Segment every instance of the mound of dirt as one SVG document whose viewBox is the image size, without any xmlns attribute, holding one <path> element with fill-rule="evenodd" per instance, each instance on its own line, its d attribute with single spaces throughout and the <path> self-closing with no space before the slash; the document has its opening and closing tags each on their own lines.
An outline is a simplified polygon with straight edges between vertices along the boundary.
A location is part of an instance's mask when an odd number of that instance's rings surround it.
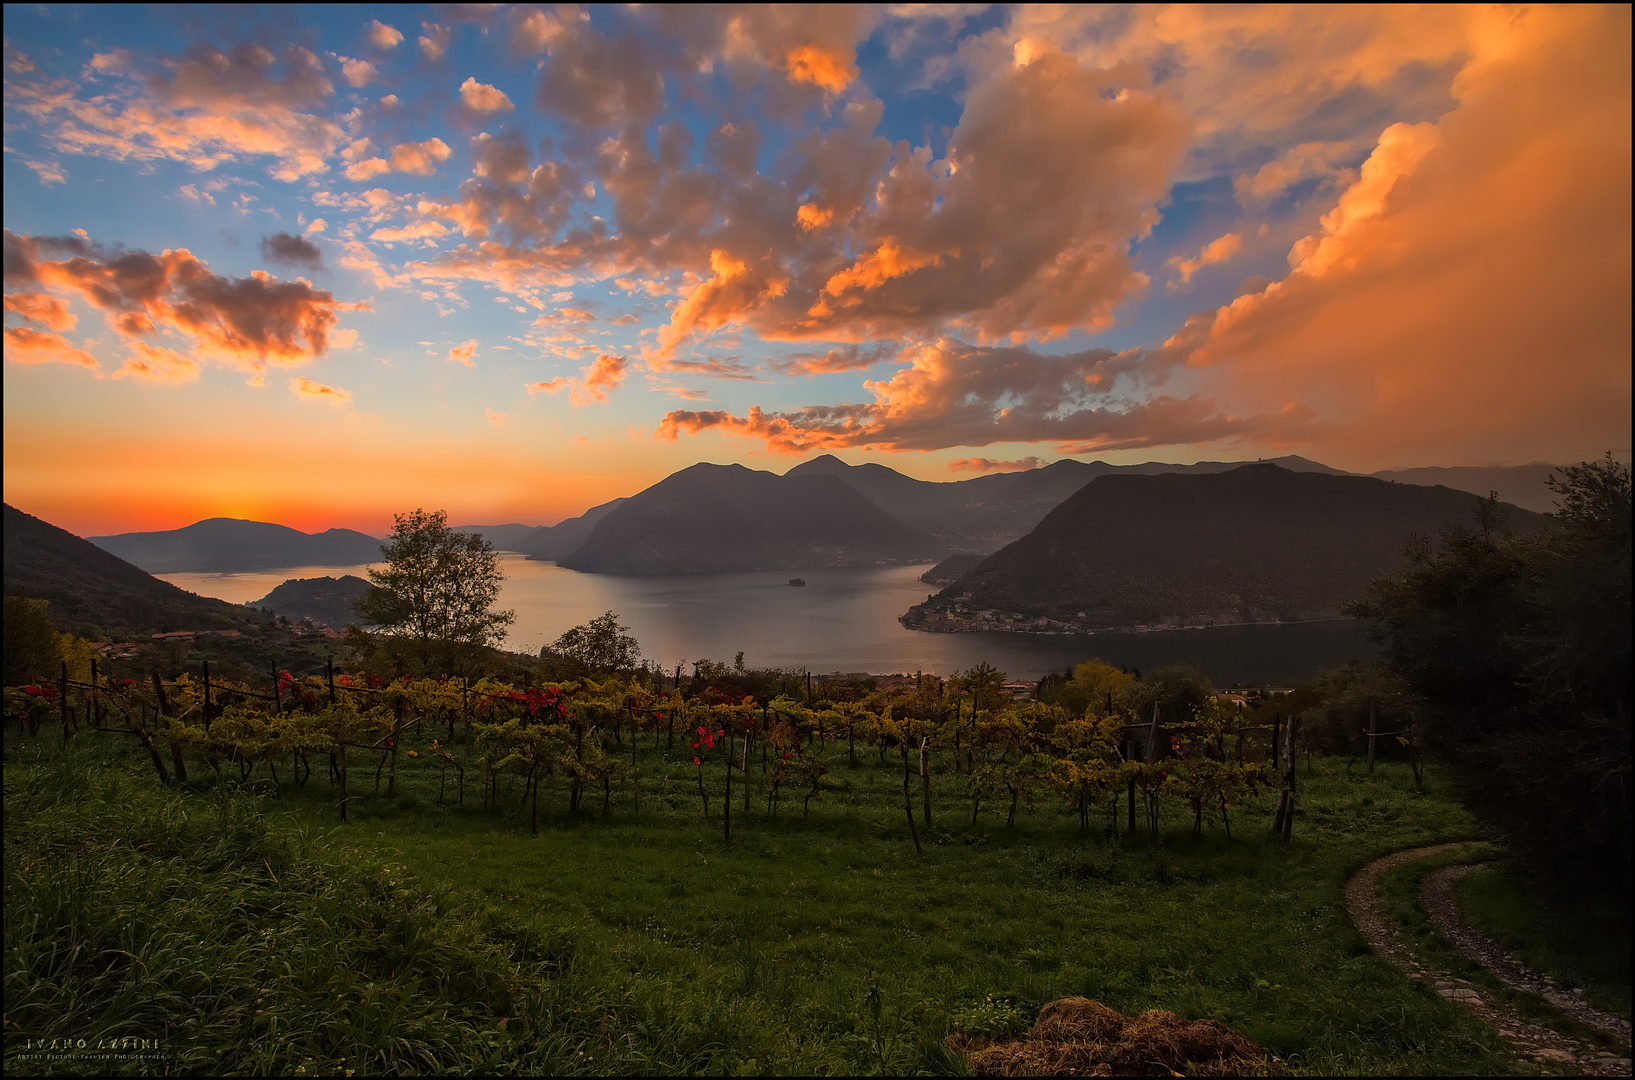
<svg viewBox="0 0 1635 1080">
<path fill-rule="evenodd" d="M 1152 1010 L 1132 1018 L 1086 998 L 1068 998 L 1045 1005 L 1026 1039 L 981 1045 L 954 1036 L 950 1042 L 970 1058 L 975 1074 L 987 1076 L 1160 1076 L 1187 1075 L 1210 1076 L 1279 1075 L 1284 1071 L 1268 1052 L 1216 1022 L 1205 1020 L 1189 1021 L 1165 1010 Z"/>
</svg>

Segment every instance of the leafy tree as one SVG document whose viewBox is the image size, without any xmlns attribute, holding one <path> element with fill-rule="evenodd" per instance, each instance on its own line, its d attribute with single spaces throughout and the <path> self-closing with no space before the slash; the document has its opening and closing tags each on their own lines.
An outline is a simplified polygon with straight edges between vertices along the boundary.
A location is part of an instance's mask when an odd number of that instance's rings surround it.
<svg viewBox="0 0 1635 1080">
<path fill-rule="evenodd" d="M 1350 613 L 1374 619 L 1388 666 L 1430 705 L 1429 740 L 1466 781 L 1467 791 L 1556 884 L 1565 886 L 1605 875 L 1627 892 L 1630 881 L 1630 629 L 1631 489 L 1629 468 L 1607 458 L 1566 468 L 1550 480 L 1560 507 L 1550 527 L 1533 536 L 1508 533 L 1496 497 L 1481 504 L 1476 526 L 1444 529 L 1436 546 L 1421 537 L 1409 540 L 1404 571 L 1378 579 Z"/>
<path fill-rule="evenodd" d="M 640 648 L 637 640 L 626 632 L 631 628 L 619 623 L 619 617 L 611 610 L 587 623 L 566 631 L 550 646 L 550 650 L 582 665 L 591 672 L 602 673 L 631 671 L 641 664 Z"/>
<path fill-rule="evenodd" d="M 1184 723 L 1198 710 L 1213 698 L 1213 686 L 1206 673 L 1195 665 L 1177 664 L 1154 668 L 1143 678 L 1129 686 L 1126 692 L 1126 699 L 1137 721 L 1144 723 L 1150 721 L 1155 703 L 1160 707 L 1161 724 Z"/>
<path fill-rule="evenodd" d="M 1099 716 L 1107 715 L 1109 696 L 1115 709 L 1123 705 L 1135 682 L 1135 676 L 1096 658 L 1074 667 L 1071 677 L 1052 686 L 1047 693 L 1041 685 L 1040 698 L 1062 707 L 1075 718 L 1084 716 L 1087 710 Z"/>
<path fill-rule="evenodd" d="M 479 534 L 462 534 L 448 528 L 446 512 L 417 510 L 396 516 L 392 537 L 381 548 L 386 566 L 368 571 L 371 582 L 379 588 L 357 601 L 357 611 L 367 621 L 377 624 L 397 648 L 398 656 L 421 668 L 451 673 L 475 659 L 484 648 L 500 644 L 515 612 L 493 610 L 503 576 L 492 546 Z"/>
<path fill-rule="evenodd" d="M 4 681 L 6 686 L 18 686 L 52 675 L 58 659 L 58 634 L 45 614 L 43 601 L 9 594 L 4 600 Z"/>
<path fill-rule="evenodd" d="M 957 672 L 951 680 L 956 693 L 968 693 L 972 696 L 977 707 L 983 712 L 992 713 L 1011 701 L 1010 695 L 1004 690 L 1003 685 L 1007 678 L 1006 673 L 995 668 L 984 661 L 961 674 Z"/>
</svg>

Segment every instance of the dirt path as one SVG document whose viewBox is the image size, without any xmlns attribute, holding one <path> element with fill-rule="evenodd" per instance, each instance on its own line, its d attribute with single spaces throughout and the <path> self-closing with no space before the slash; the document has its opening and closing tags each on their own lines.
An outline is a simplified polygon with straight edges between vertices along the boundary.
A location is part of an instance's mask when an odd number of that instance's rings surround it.
<svg viewBox="0 0 1635 1080">
<path fill-rule="evenodd" d="M 1604 1050 L 1527 1021 L 1503 1003 L 1481 993 L 1468 982 L 1429 967 L 1413 952 L 1383 915 L 1378 898 L 1379 879 L 1385 873 L 1404 864 L 1464 846 L 1450 843 L 1398 852 L 1365 865 L 1347 884 L 1343 893 L 1351 919 L 1379 955 L 1410 978 L 1431 985 L 1441 996 L 1458 1002 L 1491 1026 L 1520 1054 L 1545 1064 L 1587 1075 L 1630 1076 L 1631 1059 L 1610 1054 Z M 1627 1047 L 1630 1026 L 1555 991 L 1469 927 L 1459 913 L 1452 885 L 1461 875 L 1450 871 L 1470 872 L 1467 865 L 1431 873 L 1422 887 L 1422 899 L 1433 928 L 1457 949 L 1485 968 L 1490 958 L 1499 968 L 1489 968 L 1502 980 L 1548 1000 L 1574 1019 L 1601 1030 L 1601 1023 L 1589 1020 L 1589 1014 L 1624 1026 L 1616 1037 Z M 1569 1010 L 1543 994 L 1545 988 L 1577 1007 Z M 1519 979 L 1514 984 L 1505 972 Z"/>
</svg>

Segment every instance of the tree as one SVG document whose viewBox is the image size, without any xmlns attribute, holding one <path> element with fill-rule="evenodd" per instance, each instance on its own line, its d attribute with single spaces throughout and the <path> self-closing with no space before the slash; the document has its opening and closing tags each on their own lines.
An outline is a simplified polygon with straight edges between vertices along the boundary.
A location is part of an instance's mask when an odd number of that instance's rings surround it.
<svg viewBox="0 0 1635 1080">
<path fill-rule="evenodd" d="M 4 682 L 6 686 L 23 685 L 37 678 L 54 676 L 57 662 L 59 635 L 44 612 L 46 602 L 17 595 L 4 596 Z"/>
<path fill-rule="evenodd" d="M 1057 681 L 1047 692 L 1041 682 L 1040 699 L 1061 706 L 1075 719 L 1083 717 L 1088 709 L 1098 716 L 1107 715 L 1109 699 L 1115 709 L 1123 704 L 1136 681 L 1132 675 L 1097 658 L 1075 666 L 1069 678 L 1056 677 Z"/>
<path fill-rule="evenodd" d="M 629 671 L 641 663 L 639 645 L 635 638 L 626 633 L 630 628 L 619 623 L 619 617 L 611 610 L 587 623 L 566 631 L 550 647 L 551 651 L 580 663 L 594 673 Z"/>
<path fill-rule="evenodd" d="M 425 669 L 452 673 L 486 647 L 498 646 L 515 612 L 492 610 L 504 577 L 491 544 L 479 534 L 463 534 L 448 528 L 446 512 L 417 509 L 411 513 L 394 515 L 394 533 L 381 548 L 386 566 L 367 571 L 377 590 L 357 600 L 356 609 L 365 620 L 374 623 L 399 646 L 400 656 Z"/>
<path fill-rule="evenodd" d="M 1557 886 L 1577 885 L 1603 875 L 1627 893 L 1630 885 L 1631 486 L 1629 469 L 1608 457 L 1567 468 L 1550 480 L 1559 502 L 1552 525 L 1536 535 L 1518 536 L 1506 531 L 1496 497 L 1480 505 L 1477 526 L 1444 529 L 1437 545 L 1411 538 L 1404 571 L 1377 579 L 1350 614 L 1373 619 L 1388 665 L 1431 705 L 1430 741 L 1466 782 L 1466 790 Z"/>
</svg>

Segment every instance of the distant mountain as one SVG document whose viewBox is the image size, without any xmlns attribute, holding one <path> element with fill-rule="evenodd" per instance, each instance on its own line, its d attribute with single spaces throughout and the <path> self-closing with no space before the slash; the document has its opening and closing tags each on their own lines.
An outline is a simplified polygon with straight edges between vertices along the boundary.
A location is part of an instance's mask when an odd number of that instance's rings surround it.
<svg viewBox="0 0 1635 1080">
<path fill-rule="evenodd" d="M 1442 525 L 1473 522 L 1476 499 L 1466 492 L 1329 473 L 1297 473 L 1269 463 L 1255 463 L 1217 474 L 1103 475 L 1051 511 L 1032 532 L 986 559 L 955 583 L 903 616 L 906 626 L 930 630 L 1011 629 L 1091 630 L 1119 627 L 1291 621 L 1334 617 L 1380 573 L 1399 564 L 1405 538 L 1411 531 L 1434 537 Z M 1543 516 L 1511 506 L 1510 527 L 1528 532 L 1544 525 Z"/>
<path fill-rule="evenodd" d="M 1060 460 L 1048 466 L 1022 472 L 992 474 L 966 480 L 939 482 L 917 480 L 875 463 L 852 466 L 831 455 L 822 455 L 791 469 L 788 475 L 830 475 L 839 477 L 881 509 L 911 527 L 932 533 L 958 552 L 992 552 L 1026 534 L 1061 502 L 1101 475 L 1150 475 L 1164 473 L 1216 473 L 1238 468 L 1243 462 L 1204 462 L 1184 465 L 1158 462 L 1121 466 L 1099 461 Z M 1272 460 L 1290 471 L 1341 474 L 1338 470 L 1294 455 Z"/>
<path fill-rule="evenodd" d="M 1537 462 L 1526 465 L 1506 467 L 1432 467 L 1382 471 L 1371 474 L 1376 478 L 1396 482 L 1420 485 L 1440 485 L 1486 497 L 1491 492 L 1497 491 L 1500 500 L 1538 513 L 1553 513 L 1556 508 L 1556 494 L 1546 486 L 1546 481 L 1552 472 L 1560 472 L 1560 466 Z"/>
<path fill-rule="evenodd" d="M 338 578 L 329 576 L 315 578 L 286 580 L 261 599 L 247 602 L 245 606 L 252 609 L 266 611 L 297 621 L 309 619 L 316 624 L 339 628 L 349 624 L 362 622 L 354 607 L 355 602 L 376 589 L 368 580 L 352 575 L 344 575 Z"/>
<path fill-rule="evenodd" d="M 454 526 L 453 531 L 466 534 L 478 533 L 493 546 L 495 550 L 516 552 L 521 551 L 529 538 L 540 531 L 540 527 L 515 523 L 499 525 L 468 525 Z"/>
<path fill-rule="evenodd" d="M 554 526 L 539 527 L 523 542 L 514 549 L 523 553 L 531 560 L 554 560 L 575 551 L 586 543 L 597 524 L 609 513 L 628 500 L 622 497 L 591 508 L 578 517 L 567 519 Z"/>
<path fill-rule="evenodd" d="M 361 532 L 336 528 L 312 535 L 278 524 L 214 517 L 177 530 L 120 534 L 88 538 L 91 543 L 151 573 L 206 572 L 236 572 L 304 566 L 349 566 L 380 561 L 380 541 Z"/>
<path fill-rule="evenodd" d="M 191 593 L 163 581 L 91 543 L 6 504 L 4 508 L 4 587 L 6 594 L 18 593 L 48 601 L 47 614 L 60 631 L 96 635 L 141 635 L 178 630 L 236 629 L 260 622 L 241 607 Z"/>
<path fill-rule="evenodd" d="M 813 473 L 778 475 L 734 465 L 698 464 L 668 477 L 605 513 L 582 546 L 557 562 L 573 570 L 622 573 L 675 573 L 896 563 L 935 558 L 947 548 L 933 537 L 896 520 L 838 477 Z"/>
</svg>

